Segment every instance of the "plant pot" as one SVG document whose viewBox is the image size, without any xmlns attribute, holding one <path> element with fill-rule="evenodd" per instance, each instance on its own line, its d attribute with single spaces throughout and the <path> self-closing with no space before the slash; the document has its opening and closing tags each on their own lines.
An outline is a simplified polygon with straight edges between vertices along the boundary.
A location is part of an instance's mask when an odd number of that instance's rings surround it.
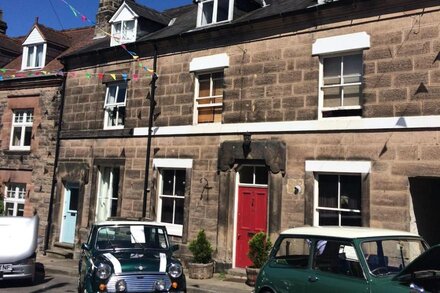
<svg viewBox="0 0 440 293">
<path fill-rule="evenodd" d="M 258 274 L 260 270 L 259 268 L 246 267 L 246 274 L 247 278 L 246 283 L 247 285 L 252 287 L 256 285 L 255 284 Z"/>
<path fill-rule="evenodd" d="M 212 262 L 207 264 L 195 263 L 188 263 L 188 268 L 189 278 L 194 279 L 207 279 L 212 278 L 214 270 L 214 262 Z"/>
</svg>

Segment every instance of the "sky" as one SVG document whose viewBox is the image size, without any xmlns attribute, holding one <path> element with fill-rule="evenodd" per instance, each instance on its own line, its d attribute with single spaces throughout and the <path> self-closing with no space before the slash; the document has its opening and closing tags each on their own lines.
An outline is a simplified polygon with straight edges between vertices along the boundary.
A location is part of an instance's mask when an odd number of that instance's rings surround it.
<svg viewBox="0 0 440 293">
<path fill-rule="evenodd" d="M 7 35 L 11 37 L 23 36 L 29 33 L 37 16 L 39 19 L 39 23 L 55 29 L 66 29 L 84 26 L 94 25 L 88 21 L 96 22 L 96 16 L 99 0 L 0 0 L 0 10 L 3 10 L 3 19 L 7 24 Z M 161 11 L 169 8 L 176 7 L 192 3 L 192 0 L 136 0 L 136 2 L 145 6 Z M 69 5 L 87 18 L 84 22 L 79 15 L 77 18 L 69 7 Z"/>
</svg>

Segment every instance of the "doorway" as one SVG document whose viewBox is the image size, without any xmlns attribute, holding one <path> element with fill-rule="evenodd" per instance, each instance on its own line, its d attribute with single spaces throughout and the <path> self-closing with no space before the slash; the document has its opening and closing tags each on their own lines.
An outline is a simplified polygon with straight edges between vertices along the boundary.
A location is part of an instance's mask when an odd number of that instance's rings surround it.
<svg viewBox="0 0 440 293">
<path fill-rule="evenodd" d="M 67 183 L 64 187 L 64 197 L 63 208 L 61 229 L 60 238 L 60 242 L 70 244 L 74 244 L 75 236 L 76 225 L 78 210 L 79 189 L 79 185 Z"/>
<path fill-rule="evenodd" d="M 239 169 L 238 176 L 238 187 L 236 225 L 236 234 L 235 241 L 236 245 L 235 254 L 235 267 L 245 267 L 252 264 L 247 255 L 249 248 L 248 243 L 254 234 L 261 232 L 267 232 L 268 194 L 268 172 L 266 166 L 243 166 Z"/>
<path fill-rule="evenodd" d="M 440 214 L 436 209 L 440 204 L 440 178 L 418 177 L 409 178 L 411 196 L 413 205 L 415 220 L 418 232 L 431 246 L 440 243 Z"/>
</svg>

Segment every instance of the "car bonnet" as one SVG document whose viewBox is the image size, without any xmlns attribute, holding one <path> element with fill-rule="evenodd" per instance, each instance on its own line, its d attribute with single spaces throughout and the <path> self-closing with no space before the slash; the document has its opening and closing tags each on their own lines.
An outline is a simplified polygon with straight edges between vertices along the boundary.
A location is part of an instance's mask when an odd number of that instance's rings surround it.
<svg viewBox="0 0 440 293">
<path fill-rule="evenodd" d="M 440 244 L 439 244 L 432 247 L 423 253 L 415 259 L 409 264 L 397 275 L 392 279 L 401 280 L 406 279 L 414 274 L 414 273 L 422 271 L 440 271 Z"/>
<path fill-rule="evenodd" d="M 169 261 L 165 252 L 152 252 L 130 251 L 125 251 L 123 252 L 107 252 L 102 254 L 99 258 L 104 261 L 110 264 L 113 268 L 116 274 L 121 273 L 135 271 L 165 272 Z"/>
</svg>

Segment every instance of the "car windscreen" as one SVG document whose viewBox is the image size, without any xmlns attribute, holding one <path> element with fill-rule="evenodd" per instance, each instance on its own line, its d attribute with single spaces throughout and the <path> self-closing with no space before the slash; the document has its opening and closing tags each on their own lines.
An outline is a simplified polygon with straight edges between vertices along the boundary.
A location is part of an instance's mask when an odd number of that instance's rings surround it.
<svg viewBox="0 0 440 293">
<path fill-rule="evenodd" d="M 361 248 L 370 271 L 373 276 L 384 276 L 397 274 L 401 271 L 410 263 L 427 249 L 423 241 L 418 239 L 383 239 L 379 240 L 366 241 L 362 243 Z"/>
<path fill-rule="evenodd" d="M 125 225 L 121 226 L 107 226 L 99 227 L 97 231 L 96 244 L 96 249 L 101 250 L 130 249 L 168 249 L 168 243 L 165 232 L 161 227 L 156 227 L 144 225 Z"/>
</svg>

